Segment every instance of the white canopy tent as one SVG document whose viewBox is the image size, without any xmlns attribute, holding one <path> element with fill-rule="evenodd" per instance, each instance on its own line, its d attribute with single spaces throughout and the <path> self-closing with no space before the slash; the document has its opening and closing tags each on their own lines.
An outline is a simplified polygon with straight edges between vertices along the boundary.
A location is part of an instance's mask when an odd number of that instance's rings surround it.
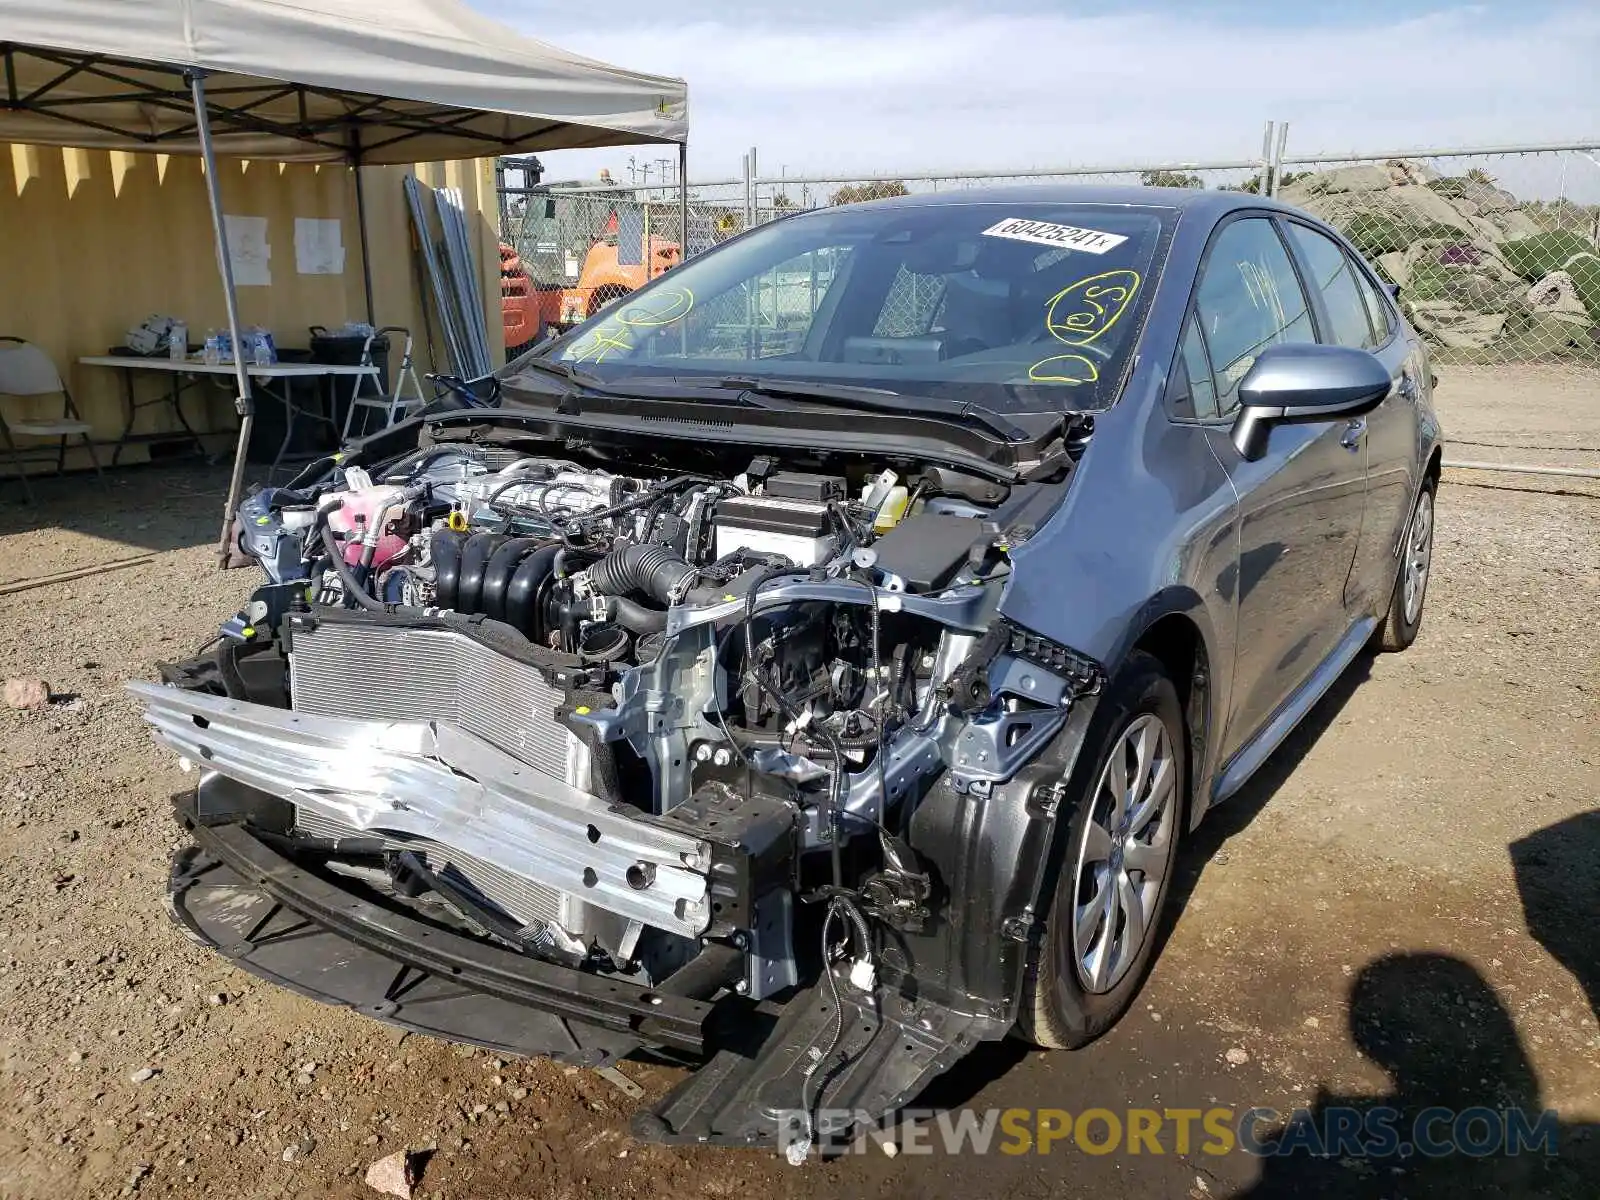
<svg viewBox="0 0 1600 1200">
<path fill-rule="evenodd" d="M 0 141 L 203 156 L 232 344 L 241 344 L 232 269 L 223 228 L 215 155 L 294 162 L 341 162 L 356 167 L 643 143 L 676 143 L 683 166 L 687 137 L 687 89 L 683 81 L 626 71 L 528 39 L 447 0 L 124 0 L 5 0 L 0 24 Z M 241 362 L 235 372 L 241 428 L 223 526 L 224 548 L 239 493 L 253 412 L 249 378 Z M 371 299 L 364 210 L 359 211 L 369 316 Z"/>
</svg>

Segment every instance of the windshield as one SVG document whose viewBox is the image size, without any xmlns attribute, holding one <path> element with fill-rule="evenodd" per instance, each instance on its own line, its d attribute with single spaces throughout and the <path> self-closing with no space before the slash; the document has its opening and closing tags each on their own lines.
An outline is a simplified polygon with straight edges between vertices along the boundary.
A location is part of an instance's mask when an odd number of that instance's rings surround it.
<svg viewBox="0 0 1600 1200">
<path fill-rule="evenodd" d="M 1078 203 L 944 203 L 825 210 L 780 220 L 681 265 L 537 352 L 616 386 L 628 379 L 718 380 L 727 377 L 815 381 L 962 400 L 1005 411 L 1086 411 L 1110 406 L 1132 352 L 1175 216 L 1171 209 Z"/>
</svg>

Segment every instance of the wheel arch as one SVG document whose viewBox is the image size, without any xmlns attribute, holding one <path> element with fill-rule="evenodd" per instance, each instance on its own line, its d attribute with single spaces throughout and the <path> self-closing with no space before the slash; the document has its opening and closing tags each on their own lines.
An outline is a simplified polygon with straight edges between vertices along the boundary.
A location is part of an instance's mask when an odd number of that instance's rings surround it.
<svg viewBox="0 0 1600 1200">
<path fill-rule="evenodd" d="M 1185 724 L 1184 735 L 1186 758 L 1187 795 L 1183 797 L 1189 829 L 1197 825 L 1207 808 L 1195 799 L 1208 793 L 1208 754 L 1220 725 L 1218 710 L 1219 697 L 1214 664 L 1213 640 L 1200 597 L 1188 589 L 1172 589 L 1148 604 L 1117 665 L 1135 650 L 1158 659 L 1177 690 Z"/>
</svg>

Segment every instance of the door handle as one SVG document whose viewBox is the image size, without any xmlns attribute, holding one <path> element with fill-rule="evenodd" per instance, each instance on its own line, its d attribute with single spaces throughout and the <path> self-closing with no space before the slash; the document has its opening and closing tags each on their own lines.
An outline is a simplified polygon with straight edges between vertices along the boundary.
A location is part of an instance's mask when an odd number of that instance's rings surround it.
<svg viewBox="0 0 1600 1200">
<path fill-rule="evenodd" d="M 1364 418 L 1357 418 L 1350 421 L 1340 439 L 1340 444 L 1345 448 L 1353 451 L 1359 449 L 1366 432 L 1367 425 Z"/>
<path fill-rule="evenodd" d="M 1406 401 L 1413 402 L 1418 398 L 1418 388 L 1415 378 L 1408 372 L 1403 374 L 1396 387 L 1397 394 Z"/>
</svg>

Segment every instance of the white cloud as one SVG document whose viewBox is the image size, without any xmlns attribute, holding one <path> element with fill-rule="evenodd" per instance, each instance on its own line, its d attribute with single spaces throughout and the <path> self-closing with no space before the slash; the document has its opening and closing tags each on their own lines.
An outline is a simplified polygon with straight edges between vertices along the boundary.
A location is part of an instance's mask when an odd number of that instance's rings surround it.
<svg viewBox="0 0 1600 1200">
<path fill-rule="evenodd" d="M 736 175 L 744 148 L 758 145 L 764 174 L 917 170 L 1250 157 L 1258 154 L 1266 118 L 1291 121 L 1291 151 L 1549 141 L 1600 134 L 1600 12 L 1582 8 L 1519 16 L 1517 8 L 1463 9 L 1416 17 L 1319 28 L 1224 23 L 1177 15 L 1002 14 L 956 9 L 902 16 L 781 25 L 758 8 L 729 6 L 730 19 L 680 24 L 659 7 L 592 24 L 565 19 L 566 8 L 543 9 L 526 31 L 569 49 L 629 67 L 682 76 L 691 86 L 691 177 Z M 591 174 L 603 162 L 616 171 L 628 152 L 546 155 L 553 175 Z M 517 25 L 517 9 L 477 1 Z"/>
</svg>

